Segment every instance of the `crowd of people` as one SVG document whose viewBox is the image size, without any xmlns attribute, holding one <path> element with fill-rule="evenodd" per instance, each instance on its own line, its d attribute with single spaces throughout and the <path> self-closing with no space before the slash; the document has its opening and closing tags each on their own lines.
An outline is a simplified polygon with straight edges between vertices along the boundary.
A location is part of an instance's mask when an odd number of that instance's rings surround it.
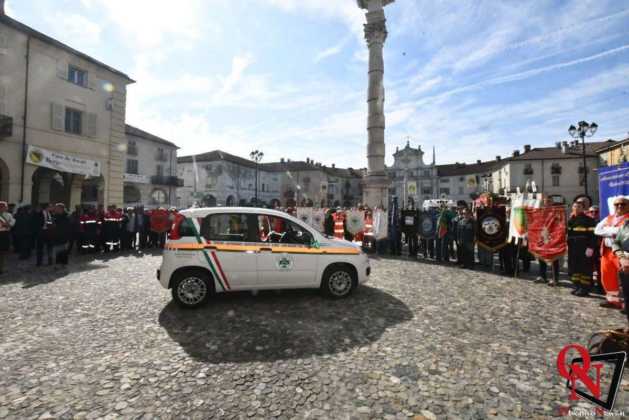
<svg viewBox="0 0 629 420">
<path fill-rule="evenodd" d="M 0 274 L 5 270 L 5 257 L 8 252 L 16 252 L 21 260 L 29 260 L 34 252 L 37 266 L 46 265 L 67 266 L 71 253 L 90 254 L 162 248 L 177 214 L 176 208 L 146 210 L 141 206 L 122 209 L 112 206 L 108 207 L 77 206 L 71 214 L 62 203 L 40 205 L 35 208 L 29 205 L 12 208 L 5 202 L 0 202 Z M 323 233 L 340 238 L 360 242 L 366 250 L 379 254 L 402 255 L 403 244 L 407 245 L 404 253 L 411 257 L 458 265 L 467 269 L 478 267 L 494 270 L 496 260 L 502 273 L 510 277 L 530 270 L 532 261 L 536 259 L 529 251 L 526 242 L 507 241 L 494 251 L 479 244 L 476 216 L 479 207 L 460 202 L 455 208 L 444 205 L 437 209 L 436 229 L 433 235 L 423 236 L 418 228 L 420 211 L 399 210 L 395 204 L 386 214 L 382 209 L 359 208 L 364 217 L 364 228 L 358 233 L 350 233 L 347 224 L 348 209 L 328 209 L 320 226 Z M 586 297 L 594 290 L 604 294 L 607 300 L 601 306 L 621 310 L 626 313 L 623 302 L 629 300 L 629 200 L 621 196 L 614 200 L 614 213 L 600 221 L 597 206 L 591 206 L 588 197 L 581 197 L 572 204 L 566 225 L 567 259 L 567 272 L 574 286 L 573 295 Z M 536 282 L 556 286 L 559 280 L 560 258 L 548 263 L 543 259 L 537 259 L 538 267 Z M 546 197 L 542 205 L 548 207 L 556 205 Z M 281 209 L 297 217 L 296 209 Z M 415 215 L 416 219 L 408 223 L 408 214 Z"/>
<path fill-rule="evenodd" d="M 6 253 L 15 252 L 20 260 L 30 260 L 35 253 L 36 266 L 49 265 L 62 268 L 67 266 L 70 255 L 74 252 L 81 254 L 93 254 L 157 248 L 162 249 L 176 213 L 176 208 L 146 210 L 140 206 L 121 209 L 114 205 L 106 209 L 102 206 L 76 206 L 73 212 L 68 212 L 64 203 L 50 204 L 43 204 L 36 207 L 25 205 L 18 208 L 10 208 L 6 202 L 0 202 L 0 275 L 5 270 Z"/>
</svg>

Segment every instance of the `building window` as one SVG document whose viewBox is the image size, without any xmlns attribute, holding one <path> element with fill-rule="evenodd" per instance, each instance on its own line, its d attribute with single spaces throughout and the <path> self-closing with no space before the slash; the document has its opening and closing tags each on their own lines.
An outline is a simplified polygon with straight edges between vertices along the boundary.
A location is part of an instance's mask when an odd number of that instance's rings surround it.
<svg viewBox="0 0 629 420">
<path fill-rule="evenodd" d="M 132 159 L 127 159 L 127 168 L 126 172 L 130 174 L 138 174 L 138 160 Z"/>
<path fill-rule="evenodd" d="M 422 193 L 425 194 L 431 195 L 432 193 L 432 188 L 428 187 L 424 187 L 422 190 Z"/>
<path fill-rule="evenodd" d="M 73 66 L 69 66 L 68 71 L 68 81 L 77 85 L 85 87 L 87 86 L 87 72 L 78 68 Z"/>
<path fill-rule="evenodd" d="M 159 147 L 156 154 L 156 159 L 159 161 L 166 161 L 166 154 L 163 148 Z"/>
<path fill-rule="evenodd" d="M 450 193 L 450 189 L 448 188 L 440 188 L 440 194 L 449 195 Z"/>
<path fill-rule="evenodd" d="M 430 177 L 431 175 L 430 171 L 428 170 L 424 170 L 423 172 L 423 176 L 426 177 Z"/>
<path fill-rule="evenodd" d="M 156 175 L 159 176 L 163 176 L 164 170 L 164 169 L 163 165 L 159 164 L 157 165 L 156 166 Z"/>
<path fill-rule="evenodd" d="M 82 131 L 82 111 L 70 108 L 65 108 L 65 131 L 69 133 L 81 135 Z"/>
<path fill-rule="evenodd" d="M 464 190 L 462 186 L 459 186 L 458 190 L 459 190 L 458 194 L 460 195 L 464 194 Z"/>
<path fill-rule="evenodd" d="M 555 187 L 559 187 L 560 185 L 560 175 L 553 175 L 552 178 L 552 186 Z"/>
<path fill-rule="evenodd" d="M 133 140 L 129 140 L 128 143 L 127 150 L 127 154 L 130 155 L 136 155 L 138 154 L 137 149 L 137 145 L 135 141 Z"/>
<path fill-rule="evenodd" d="M 559 163 L 553 163 L 551 166 L 551 174 L 556 175 L 558 175 L 562 173 L 562 169 Z"/>
<path fill-rule="evenodd" d="M 534 172 L 531 164 L 526 164 L 526 165 L 523 172 L 526 175 L 533 175 Z"/>
<path fill-rule="evenodd" d="M 464 182 L 465 180 L 465 178 L 463 177 L 459 177 L 459 182 Z"/>
<path fill-rule="evenodd" d="M 450 179 L 448 178 L 440 178 L 440 183 L 449 183 Z"/>
</svg>

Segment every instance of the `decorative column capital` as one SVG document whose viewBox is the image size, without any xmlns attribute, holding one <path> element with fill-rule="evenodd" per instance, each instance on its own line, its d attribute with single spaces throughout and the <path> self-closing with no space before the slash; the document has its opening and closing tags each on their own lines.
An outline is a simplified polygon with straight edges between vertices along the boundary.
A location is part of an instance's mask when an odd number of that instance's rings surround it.
<svg viewBox="0 0 629 420">
<path fill-rule="evenodd" d="M 364 31 L 365 39 L 368 45 L 375 43 L 379 43 L 383 44 L 387 37 L 388 33 L 386 29 L 386 20 L 381 20 L 379 21 L 371 22 L 364 25 Z"/>
</svg>

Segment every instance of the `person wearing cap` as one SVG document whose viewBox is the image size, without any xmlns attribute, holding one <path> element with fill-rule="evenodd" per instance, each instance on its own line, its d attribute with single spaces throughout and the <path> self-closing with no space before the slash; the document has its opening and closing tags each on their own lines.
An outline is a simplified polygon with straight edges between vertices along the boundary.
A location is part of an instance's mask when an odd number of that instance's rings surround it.
<svg viewBox="0 0 629 420">
<path fill-rule="evenodd" d="M 618 272 L 621 264 L 612 249 L 613 242 L 621 228 L 629 218 L 629 199 L 620 195 L 613 200 L 614 212 L 598 223 L 595 229 L 595 234 L 603 239 L 601 245 L 601 283 L 605 291 L 606 301 L 599 306 L 610 308 L 620 309 L 621 305 L 619 293 L 619 289 Z"/>
</svg>

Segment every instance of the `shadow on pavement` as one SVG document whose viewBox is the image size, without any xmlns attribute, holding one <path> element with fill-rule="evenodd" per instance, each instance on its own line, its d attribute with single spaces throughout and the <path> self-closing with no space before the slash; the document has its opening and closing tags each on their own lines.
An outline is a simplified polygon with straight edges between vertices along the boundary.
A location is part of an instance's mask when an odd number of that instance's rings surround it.
<svg viewBox="0 0 629 420">
<path fill-rule="evenodd" d="M 192 357 L 212 363 L 235 362 L 270 361 L 338 353 L 369 344 L 379 339 L 387 328 L 412 319 L 414 315 L 403 302 L 379 289 L 363 286 L 358 288 L 352 296 L 343 300 L 332 300 L 322 297 L 317 290 L 269 291 L 253 296 L 248 292 L 242 292 L 216 295 L 205 307 L 191 310 L 179 308 L 172 300 L 159 314 L 159 323 L 178 344 Z"/>
</svg>

